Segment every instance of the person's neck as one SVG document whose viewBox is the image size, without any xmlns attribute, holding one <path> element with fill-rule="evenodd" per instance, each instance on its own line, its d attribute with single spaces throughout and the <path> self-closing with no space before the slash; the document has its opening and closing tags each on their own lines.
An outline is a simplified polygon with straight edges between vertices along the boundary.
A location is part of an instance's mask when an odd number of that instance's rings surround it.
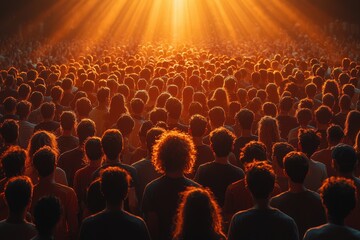
<svg viewBox="0 0 360 240">
<path fill-rule="evenodd" d="M 228 160 L 228 156 L 224 157 L 219 157 L 215 156 L 215 160 L 213 160 L 217 163 L 224 164 L 228 164 L 229 163 Z"/>
<path fill-rule="evenodd" d="M 99 105 L 97 107 L 98 110 L 102 110 L 107 109 L 107 105 L 104 103 L 99 103 Z"/>
<path fill-rule="evenodd" d="M 254 199 L 254 204 L 255 202 L 254 208 L 257 209 L 268 209 L 270 208 L 269 204 L 269 200 L 268 198 L 266 199 Z"/>
<path fill-rule="evenodd" d="M 101 163 L 101 159 L 93 161 L 89 161 L 89 166 L 92 167 L 96 168 L 100 167 Z"/>
<path fill-rule="evenodd" d="M 340 143 L 333 143 L 328 141 L 328 145 L 327 149 L 331 150 L 332 148 L 339 144 Z"/>
<path fill-rule="evenodd" d="M 193 141 L 195 145 L 196 146 L 200 146 L 204 145 L 203 142 L 203 137 L 193 137 Z"/>
<path fill-rule="evenodd" d="M 170 178 L 179 178 L 184 177 L 184 175 L 182 171 L 179 171 L 175 172 L 166 172 L 165 175 Z"/>
<path fill-rule="evenodd" d="M 299 128 L 307 129 L 308 127 L 308 123 L 304 124 L 300 124 Z"/>
<path fill-rule="evenodd" d="M 118 204 L 112 204 L 106 203 L 106 211 L 123 211 L 124 207 L 123 201 L 122 201 Z"/>
<path fill-rule="evenodd" d="M 44 119 L 43 122 L 49 122 L 53 121 L 53 118 L 48 118 L 50 119 Z"/>
<path fill-rule="evenodd" d="M 289 183 L 289 191 L 293 193 L 299 193 L 303 192 L 307 190 L 303 184 L 295 183 L 290 180 L 288 181 Z"/>
<path fill-rule="evenodd" d="M 118 157 L 114 159 L 110 159 L 106 157 L 106 159 L 105 163 L 110 164 L 117 163 L 121 163 L 120 156 L 118 156 Z"/>
<path fill-rule="evenodd" d="M 9 214 L 6 220 L 8 223 L 17 224 L 25 223 L 26 222 L 25 220 L 26 214 L 26 210 L 23 211 L 19 213 L 17 213 L 9 212 Z"/>
<path fill-rule="evenodd" d="M 289 112 L 281 111 L 280 109 L 279 115 L 282 116 L 288 116 L 289 114 Z"/>
<path fill-rule="evenodd" d="M 171 118 L 169 117 L 167 121 L 168 124 L 170 125 L 174 124 L 178 124 L 178 119 Z"/>
<path fill-rule="evenodd" d="M 62 136 L 72 136 L 72 130 L 64 130 L 63 129 Z"/>
<path fill-rule="evenodd" d="M 319 124 L 318 122 L 317 127 L 317 129 L 320 130 L 326 130 L 328 128 L 328 124 Z"/>
<path fill-rule="evenodd" d="M 39 183 L 46 184 L 51 184 L 55 183 L 54 173 L 50 174 L 49 176 L 45 177 L 39 177 Z"/>
<path fill-rule="evenodd" d="M 241 137 L 250 137 L 252 134 L 251 129 L 241 129 L 240 134 Z"/>
<path fill-rule="evenodd" d="M 328 222 L 331 224 L 342 226 L 344 226 L 344 219 L 337 219 L 331 216 L 328 216 Z"/>
</svg>

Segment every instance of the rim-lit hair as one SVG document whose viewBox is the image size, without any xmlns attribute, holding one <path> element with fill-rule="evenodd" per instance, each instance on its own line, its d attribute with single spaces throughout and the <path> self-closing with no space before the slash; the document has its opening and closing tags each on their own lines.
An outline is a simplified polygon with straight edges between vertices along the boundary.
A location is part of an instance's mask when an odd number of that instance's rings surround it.
<svg viewBox="0 0 360 240">
<path fill-rule="evenodd" d="M 174 130 L 168 131 L 162 134 L 159 140 L 155 144 L 153 148 L 152 158 L 152 162 L 158 172 L 162 173 L 179 171 L 180 170 L 185 174 L 191 173 L 195 161 L 196 155 L 196 151 L 195 146 L 190 136 L 184 133 Z"/>
<path fill-rule="evenodd" d="M 31 163 L 32 159 L 33 156 L 36 151 L 45 146 L 48 146 L 55 151 L 56 155 L 58 155 L 58 147 L 56 139 L 56 137 L 53 133 L 45 131 L 39 131 L 35 133 L 34 133 L 29 142 L 28 149 L 27 147 L 29 161 L 28 164 Z"/>
</svg>

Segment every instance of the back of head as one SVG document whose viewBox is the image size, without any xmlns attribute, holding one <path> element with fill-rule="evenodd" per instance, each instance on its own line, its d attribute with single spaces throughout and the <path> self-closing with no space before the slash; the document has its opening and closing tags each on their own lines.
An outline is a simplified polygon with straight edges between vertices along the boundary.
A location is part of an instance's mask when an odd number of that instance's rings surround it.
<svg viewBox="0 0 360 240">
<path fill-rule="evenodd" d="M 327 134 L 328 142 L 333 145 L 336 145 L 341 142 L 344 136 L 344 132 L 342 128 L 338 125 L 330 125 L 327 130 Z"/>
<path fill-rule="evenodd" d="M 288 153 L 284 158 L 283 163 L 284 161 L 284 168 L 288 177 L 292 182 L 300 184 L 303 184 L 305 178 L 308 172 L 309 166 L 309 160 L 306 156 L 306 155 L 300 152 L 293 151 L 293 152 Z"/>
<path fill-rule="evenodd" d="M 101 185 L 101 190 L 107 203 L 113 205 L 118 205 L 126 198 L 128 191 L 128 190 L 130 183 L 130 177 L 128 173 L 124 170 L 117 167 L 107 167 L 101 174 L 101 179 L 100 177 Z"/>
<path fill-rule="evenodd" d="M 23 120 L 27 118 L 30 113 L 31 109 L 31 103 L 27 101 L 23 101 L 25 100 L 21 101 L 17 104 L 16 111 L 16 113 L 19 117 L 20 120 Z"/>
<path fill-rule="evenodd" d="M 101 138 L 97 137 L 90 137 L 86 139 L 84 146 L 86 156 L 88 160 L 93 161 L 101 160 L 103 154 L 101 142 Z"/>
<path fill-rule="evenodd" d="M 171 97 L 167 99 L 165 105 L 166 110 L 168 113 L 169 118 L 176 119 L 176 120 L 180 118 L 182 109 L 182 104 L 178 99 L 174 97 Z"/>
<path fill-rule="evenodd" d="M 275 182 L 275 175 L 271 167 L 272 166 L 265 162 L 254 162 L 247 165 L 246 175 L 245 179 L 247 188 L 248 188 L 252 195 L 254 199 L 268 199 L 270 195 L 273 190 Z"/>
<path fill-rule="evenodd" d="M 286 112 L 284 113 L 288 113 L 291 109 L 293 105 L 294 101 L 293 98 L 289 97 L 283 97 L 280 101 L 279 107 L 281 111 Z"/>
<path fill-rule="evenodd" d="M 10 213 L 14 213 L 18 214 L 23 212 L 28 207 L 31 202 L 33 190 L 33 186 L 31 181 L 29 177 L 23 176 L 17 176 L 19 177 L 14 177 L 10 179 L 7 183 L 5 187 L 4 194 L 7 205 Z"/>
<path fill-rule="evenodd" d="M 109 101 L 110 93 L 110 89 L 106 87 L 102 87 L 98 89 L 97 94 L 97 98 L 99 103 L 105 103 Z"/>
<path fill-rule="evenodd" d="M 53 103 L 45 102 L 41 105 L 41 110 L 40 108 L 41 114 L 44 120 L 48 120 L 53 118 L 55 113 L 55 105 Z"/>
<path fill-rule="evenodd" d="M 165 131 L 164 129 L 156 127 L 153 127 L 147 132 L 146 137 L 146 145 L 149 152 L 151 155 L 153 147 L 156 142 Z"/>
<path fill-rule="evenodd" d="M 207 125 L 208 124 L 206 118 L 198 114 L 191 116 L 190 121 L 190 134 L 194 137 L 203 137 L 206 131 Z"/>
<path fill-rule="evenodd" d="M 320 137 L 314 130 L 310 129 L 300 129 L 298 135 L 299 147 L 301 147 L 301 151 L 304 153 L 309 157 L 317 150 L 320 144 Z"/>
<path fill-rule="evenodd" d="M 282 169 L 284 168 L 283 161 L 284 157 L 289 153 L 295 150 L 293 146 L 291 144 L 284 142 L 278 142 L 274 144 L 272 150 L 272 161 L 274 161 L 276 160 L 277 165 Z"/>
<path fill-rule="evenodd" d="M 44 146 L 48 146 L 54 150 L 54 151 L 58 151 L 57 143 L 55 135 L 49 132 L 45 131 L 36 131 L 32 136 L 29 142 L 28 149 L 27 149 L 29 157 L 32 158 L 34 153 L 39 149 Z"/>
<path fill-rule="evenodd" d="M 226 118 L 224 109 L 222 107 L 218 107 L 218 106 L 210 109 L 209 113 L 209 117 L 210 121 L 213 126 L 223 126 L 225 122 Z"/>
<path fill-rule="evenodd" d="M 133 114 L 140 115 L 142 114 L 145 106 L 144 101 L 139 98 L 133 98 L 130 102 L 130 107 Z"/>
<path fill-rule="evenodd" d="M 356 204 L 356 188 L 351 180 L 343 178 L 332 177 L 325 180 L 320 190 L 320 194 L 323 204 L 327 210 L 327 214 L 335 221 L 341 221 L 355 208 Z"/>
<path fill-rule="evenodd" d="M 3 105 L 5 114 L 7 114 L 14 113 L 14 112 L 16 109 L 17 102 L 15 98 L 11 97 L 7 97 L 3 102 Z"/>
<path fill-rule="evenodd" d="M 211 147 L 213 151 L 217 157 L 227 157 L 229 154 L 233 149 L 233 143 L 235 139 L 235 137 L 233 133 L 232 133 L 227 129 L 223 127 L 219 127 L 221 128 L 217 128 L 210 133 L 210 139 Z"/>
<path fill-rule="evenodd" d="M 321 106 L 315 111 L 315 118 L 317 123 L 320 124 L 329 124 L 331 122 L 333 115 L 333 113 L 331 109 L 327 106 L 323 106 L 325 105 Z"/>
<path fill-rule="evenodd" d="M 76 111 L 79 115 L 84 117 L 88 117 L 89 114 L 92 109 L 92 105 L 90 100 L 86 97 L 82 97 L 77 100 L 76 99 L 75 107 Z"/>
<path fill-rule="evenodd" d="M 38 235 L 40 236 L 47 237 L 51 237 L 53 234 L 55 228 L 60 219 L 62 213 L 61 204 L 59 199 L 53 196 L 45 196 L 40 199 L 35 205 L 34 210 L 34 222 L 38 231 Z"/>
<path fill-rule="evenodd" d="M 6 150 L 1 157 L 1 165 L 6 177 L 9 178 L 16 176 L 22 175 L 24 171 L 26 158 L 27 158 L 27 154 L 26 151 L 17 146 L 12 146 Z"/>
<path fill-rule="evenodd" d="M 103 133 L 101 141 L 102 146 L 105 156 L 110 160 L 116 160 L 120 155 L 123 149 L 123 139 L 122 135 L 120 131 L 116 129 L 108 129 Z"/>
<path fill-rule="evenodd" d="M 306 108 L 301 108 L 296 111 L 296 115 L 297 121 L 300 125 L 304 126 L 309 124 L 309 123 L 312 119 L 312 111 L 310 109 Z"/>
<path fill-rule="evenodd" d="M 334 161 L 336 170 L 340 173 L 352 173 L 355 169 L 358 159 L 357 160 L 357 155 L 354 148 L 352 146 L 344 144 L 340 144 L 333 148 L 332 153 L 332 158 Z"/>
<path fill-rule="evenodd" d="M 122 114 L 118 119 L 116 124 L 117 128 L 122 134 L 125 137 L 129 136 L 132 132 L 134 128 L 135 124 L 135 122 L 133 118 L 128 114 Z"/>
<path fill-rule="evenodd" d="M 261 143 L 263 142 L 256 141 L 252 141 L 248 143 L 241 149 L 240 157 L 239 157 L 242 164 L 245 165 L 254 161 L 267 161 L 266 148 L 265 144 Z"/>
<path fill-rule="evenodd" d="M 78 124 L 76 130 L 78 138 L 80 143 L 83 143 L 87 138 L 95 135 L 96 127 L 94 122 L 90 119 L 82 119 Z"/>
<path fill-rule="evenodd" d="M 254 119 L 254 114 L 251 110 L 244 108 L 243 107 L 236 115 L 236 117 L 237 121 L 242 129 L 249 130 L 253 127 L 252 126 Z"/>
<path fill-rule="evenodd" d="M 48 146 L 45 146 L 36 151 L 33 157 L 33 164 L 38 173 L 40 178 L 44 178 L 54 173 L 54 172 L 56 165 L 57 153 L 52 149 Z"/>
<path fill-rule="evenodd" d="M 18 123 L 14 120 L 10 119 L 6 119 L 3 123 L 1 127 L 1 135 L 5 143 L 11 144 L 9 143 L 14 143 L 17 141 L 19 133 L 19 127 Z"/>
<path fill-rule="evenodd" d="M 176 172 L 191 173 L 192 169 L 195 159 L 196 152 L 194 144 L 190 136 L 184 133 L 172 130 L 174 131 L 168 131 L 162 134 L 159 140 L 155 144 L 153 148 L 152 159 L 153 164 L 158 172 L 163 173 L 171 173 Z"/>
<path fill-rule="evenodd" d="M 74 127 L 76 123 L 76 118 L 75 114 L 71 111 L 64 111 L 61 115 L 60 120 L 61 128 L 66 131 L 71 131 Z"/>
</svg>

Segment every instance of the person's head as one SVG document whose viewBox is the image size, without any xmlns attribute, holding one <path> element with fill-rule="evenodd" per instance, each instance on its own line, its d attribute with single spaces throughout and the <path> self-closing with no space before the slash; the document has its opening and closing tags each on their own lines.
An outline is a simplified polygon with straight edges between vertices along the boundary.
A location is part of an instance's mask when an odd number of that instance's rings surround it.
<svg viewBox="0 0 360 240">
<path fill-rule="evenodd" d="M 224 125 L 226 118 L 225 112 L 223 108 L 216 106 L 218 107 L 214 107 L 209 110 L 209 118 L 210 122 L 209 122 L 212 128 L 214 128 L 219 127 Z"/>
<path fill-rule="evenodd" d="M 254 161 L 267 161 L 266 148 L 265 144 L 261 143 L 263 142 L 256 141 L 252 141 L 248 143 L 241 149 L 241 152 L 239 158 L 242 164 L 245 165 Z"/>
<path fill-rule="evenodd" d="M 110 97 L 110 89 L 106 87 L 102 87 L 98 89 L 97 94 L 97 99 L 99 103 L 100 106 L 100 104 L 102 105 L 106 105 L 106 107 L 109 103 Z"/>
<path fill-rule="evenodd" d="M 64 111 L 61 115 L 60 120 L 60 124 L 63 131 L 71 131 L 73 130 L 76 123 L 76 118 L 75 114 L 71 111 Z"/>
<path fill-rule="evenodd" d="M 330 123 L 332 119 L 333 115 L 333 113 L 331 109 L 327 106 L 323 106 L 325 105 L 321 106 L 315 111 L 315 119 L 318 124 L 320 124 L 325 125 Z"/>
<path fill-rule="evenodd" d="M 320 144 L 320 136 L 312 129 L 300 129 L 298 135 L 298 143 L 299 149 L 309 157 L 317 150 Z"/>
<path fill-rule="evenodd" d="M 272 149 L 272 145 L 280 140 L 280 134 L 277 119 L 269 116 L 263 116 L 259 122 L 258 132 L 259 140 L 265 144 L 269 153 Z"/>
<path fill-rule="evenodd" d="M 19 176 L 11 178 L 7 183 L 6 183 L 4 191 L 4 195 L 6 203 L 10 213 L 18 214 L 22 214 L 30 205 L 32 199 L 33 189 L 33 185 L 30 178 L 26 176 Z"/>
<path fill-rule="evenodd" d="M 348 113 L 345 123 L 345 127 L 344 132 L 347 138 L 353 142 L 355 141 L 356 134 L 359 132 L 360 128 L 360 112 L 356 110 L 353 110 Z"/>
<path fill-rule="evenodd" d="M 330 145 L 334 146 L 340 143 L 342 140 L 344 136 L 344 132 L 342 128 L 338 125 L 332 125 L 327 128 L 327 140 L 329 144 Z"/>
<path fill-rule="evenodd" d="M 353 173 L 357 165 L 357 161 L 358 161 L 356 152 L 354 148 L 352 146 L 344 144 L 340 144 L 333 148 L 332 153 L 332 157 L 334 165 L 335 168 L 338 173 L 343 174 L 349 174 Z"/>
<path fill-rule="evenodd" d="M 239 125 L 241 129 L 246 130 L 251 130 L 254 119 L 254 114 L 251 110 L 244 108 L 237 113 L 235 118 L 236 118 Z"/>
<path fill-rule="evenodd" d="M 42 118 L 45 120 L 53 120 L 53 119 L 55 115 L 55 105 L 52 103 L 48 102 L 44 102 L 41 106 L 40 110 L 41 112 Z"/>
<path fill-rule="evenodd" d="M 135 122 L 131 115 L 127 114 L 122 114 L 118 119 L 116 124 L 117 128 L 121 133 L 124 137 L 128 137 L 132 132 L 135 126 Z"/>
<path fill-rule="evenodd" d="M 265 102 L 262 107 L 263 112 L 265 116 L 270 116 L 275 118 L 277 115 L 277 108 L 275 104 L 271 102 Z"/>
<path fill-rule="evenodd" d="M 120 155 L 123 149 L 123 139 L 122 135 L 120 131 L 116 129 L 109 129 L 104 132 L 102 136 L 101 143 L 105 156 L 110 160 L 116 160 Z"/>
<path fill-rule="evenodd" d="M 92 105 L 90 100 L 86 97 L 82 97 L 77 100 L 76 101 L 75 105 L 75 109 L 77 113 L 80 118 L 86 118 L 88 117 L 90 112 L 92 109 Z"/>
<path fill-rule="evenodd" d="M 36 204 L 35 202 L 34 213 L 34 221 L 36 228 L 38 232 L 38 236 L 47 237 L 52 237 L 56 226 L 59 221 L 62 214 L 61 204 L 59 199 L 57 197 L 53 196 L 47 196 L 40 198 L 38 202 Z"/>
<path fill-rule="evenodd" d="M 254 199 L 258 200 L 263 199 L 265 200 L 269 198 L 270 195 L 273 190 L 275 182 L 275 175 L 272 168 L 268 163 L 264 162 L 254 162 L 249 164 L 248 163 L 246 172 L 245 181 L 247 187 L 251 193 Z"/>
<path fill-rule="evenodd" d="M 292 109 L 294 101 L 293 98 L 289 97 L 285 97 L 281 98 L 279 105 L 279 108 L 282 113 L 286 113 L 290 112 L 291 108 Z"/>
<path fill-rule="evenodd" d="M 345 94 L 341 96 L 339 102 L 339 106 L 342 112 L 343 111 L 350 111 L 351 109 L 351 98 L 346 94 Z"/>
<path fill-rule="evenodd" d="M 150 110 L 149 117 L 150 121 L 155 125 L 159 122 L 166 122 L 167 118 L 167 113 L 165 109 L 163 108 L 154 108 L 151 112 Z"/>
<path fill-rule="evenodd" d="M 291 144 L 284 142 L 278 142 L 273 145 L 272 152 L 272 160 L 274 164 L 276 161 L 277 166 L 281 168 L 282 169 L 284 169 L 283 160 L 286 155 L 290 152 L 294 151 L 295 150 L 293 146 Z"/>
<path fill-rule="evenodd" d="M 58 147 L 56 139 L 56 136 L 52 133 L 45 131 L 39 131 L 35 133 L 34 133 L 31 138 L 29 142 L 28 148 L 27 150 L 29 158 L 32 159 L 35 152 L 41 148 L 45 146 L 48 146 L 55 151 L 58 152 Z"/>
<path fill-rule="evenodd" d="M 227 157 L 229 154 L 233 149 L 233 143 L 235 139 L 235 137 L 233 133 L 232 133 L 227 129 L 223 127 L 221 127 L 213 130 L 210 134 L 210 144 L 211 148 L 216 156 L 219 157 Z"/>
<path fill-rule="evenodd" d="M 205 134 L 207 127 L 207 119 L 204 117 L 198 114 L 191 116 L 190 121 L 190 123 L 189 132 L 192 137 L 203 137 Z"/>
<path fill-rule="evenodd" d="M 41 105 L 44 100 L 44 97 L 42 93 L 38 91 L 33 91 L 30 96 L 29 101 L 31 102 L 32 106 L 33 109 L 37 109 Z"/>
<path fill-rule="evenodd" d="M 153 147 L 152 158 L 153 165 L 154 165 L 156 170 L 161 173 L 174 173 L 178 172 L 187 173 L 191 173 L 194 162 L 195 162 L 196 152 L 194 144 L 190 136 L 184 133 L 172 130 L 163 133 L 159 139 Z"/>
<path fill-rule="evenodd" d="M 118 167 L 107 167 L 101 174 L 100 180 L 101 188 L 101 192 L 102 192 L 107 204 L 111 206 L 117 206 L 123 202 L 126 197 L 128 193 L 128 189 L 130 184 L 130 177 L 128 173 L 124 170 Z"/>
<path fill-rule="evenodd" d="M 327 214 L 329 219 L 336 221 L 343 221 L 356 206 L 357 198 L 356 200 L 357 192 L 354 183 L 350 180 L 343 178 L 330 177 L 324 181 L 320 189 L 320 195 L 323 204 L 326 209 Z"/>
<path fill-rule="evenodd" d="M 23 100 L 19 102 L 16 107 L 16 113 L 19 117 L 20 120 L 26 120 L 28 117 L 30 113 L 31 109 L 31 103 L 25 100 Z"/>
<path fill-rule="evenodd" d="M 303 184 L 309 169 L 309 160 L 306 155 L 300 152 L 294 151 L 292 151 L 285 156 L 283 160 L 283 164 L 284 166 L 285 172 L 290 181 L 297 184 Z"/>
<path fill-rule="evenodd" d="M 147 132 L 146 137 L 146 144 L 149 154 L 151 155 L 153 150 L 153 146 L 154 146 L 156 142 L 165 131 L 163 128 L 155 127 L 153 127 Z"/>
<path fill-rule="evenodd" d="M 307 96 L 307 98 L 312 99 L 314 98 L 317 92 L 317 88 L 316 84 L 312 83 L 310 83 L 306 85 L 305 88 L 305 92 Z"/>
<path fill-rule="evenodd" d="M 81 144 L 89 137 L 91 137 L 95 135 L 96 129 L 95 123 L 90 119 L 82 119 L 78 124 L 76 128 L 76 132 L 79 139 L 79 143 Z"/>
<path fill-rule="evenodd" d="M 165 104 L 165 108 L 168 114 L 168 118 L 174 119 L 177 120 L 180 118 L 182 109 L 182 104 L 178 99 L 174 97 L 171 97 L 167 99 Z"/>
<path fill-rule="evenodd" d="M 44 146 L 35 152 L 33 156 L 33 165 L 37 171 L 40 178 L 44 178 L 49 176 L 54 173 L 56 166 L 57 153 L 52 149 L 48 146 Z"/>
<path fill-rule="evenodd" d="M 17 102 L 15 98 L 11 97 L 7 97 L 3 102 L 3 107 L 5 115 L 6 114 L 15 114 L 16 110 L 16 108 Z"/>
<path fill-rule="evenodd" d="M 54 86 L 53 88 L 52 86 L 51 92 L 50 94 L 53 102 L 57 103 L 61 101 L 63 96 L 63 92 L 64 92 L 62 88 L 59 86 Z"/>
<path fill-rule="evenodd" d="M 312 111 L 310 109 L 306 108 L 301 108 L 296 111 L 296 115 L 297 121 L 300 126 L 307 126 L 312 119 Z"/>
<path fill-rule="evenodd" d="M 66 92 L 71 92 L 72 90 L 73 84 L 73 80 L 69 78 L 66 78 L 61 82 L 61 86 L 65 93 Z"/>
<path fill-rule="evenodd" d="M 20 101 L 21 100 L 28 100 L 29 97 L 31 92 L 31 88 L 28 84 L 24 83 L 20 85 L 18 91 Z"/>
<path fill-rule="evenodd" d="M 87 138 L 84 144 L 85 153 L 86 157 L 89 161 L 98 161 L 102 159 L 103 153 L 101 142 L 101 138 L 93 136 L 94 137 L 91 137 Z"/>
<path fill-rule="evenodd" d="M 174 239 L 195 239 L 199 237 L 210 237 L 212 233 L 222 234 L 222 218 L 220 212 L 220 208 L 217 203 L 213 195 L 210 190 L 202 188 L 194 187 L 188 187 L 182 194 L 180 203 L 177 211 L 176 220 L 176 225 L 174 233 Z"/>
<path fill-rule="evenodd" d="M 111 99 L 109 112 L 110 118 L 116 121 L 120 116 L 120 115 L 128 112 L 128 110 L 126 106 L 126 101 L 124 95 L 123 95 L 119 93 L 117 94 L 115 94 Z"/>
<path fill-rule="evenodd" d="M 17 142 L 19 134 L 19 127 L 18 123 L 14 120 L 10 119 L 6 119 L 3 123 L 1 127 L 1 135 L 6 145 L 7 144 L 13 144 Z"/>
<path fill-rule="evenodd" d="M 25 163 L 27 156 L 26 150 L 24 150 L 17 146 L 12 146 L 6 150 L 1 157 L 1 166 L 3 171 L 4 171 L 6 178 L 10 178 L 16 176 L 23 175 L 25 167 Z"/>
</svg>

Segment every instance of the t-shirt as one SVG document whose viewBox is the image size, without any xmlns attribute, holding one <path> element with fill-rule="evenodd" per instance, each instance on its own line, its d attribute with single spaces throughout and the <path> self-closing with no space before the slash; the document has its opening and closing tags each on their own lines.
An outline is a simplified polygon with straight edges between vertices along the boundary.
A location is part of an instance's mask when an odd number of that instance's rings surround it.
<svg viewBox="0 0 360 240">
<path fill-rule="evenodd" d="M 66 172 L 67 179 L 69 186 L 73 186 L 73 179 L 76 172 L 76 171 L 85 166 L 84 155 L 83 149 L 80 147 L 68 151 L 61 154 L 58 160 L 58 166 Z"/>
<path fill-rule="evenodd" d="M 293 218 L 297 225 L 299 232 L 300 239 L 305 233 L 309 228 L 321 225 L 326 223 L 326 215 L 319 194 L 312 191 L 307 190 L 302 192 L 296 193 L 288 191 L 276 196 L 271 199 L 270 204 L 271 206 L 280 210 L 284 213 Z"/>
<path fill-rule="evenodd" d="M 318 190 L 321 186 L 323 182 L 327 177 L 326 167 L 323 163 L 312 161 L 314 160 L 309 159 L 309 169 L 304 181 L 304 186 L 310 190 L 317 192 Z"/>
<path fill-rule="evenodd" d="M 295 222 L 292 218 L 287 215 L 276 209 L 256 209 L 252 208 L 238 213 L 232 218 L 229 230 L 228 240 L 237 240 L 241 239 L 252 240 L 298 240 L 299 238 L 298 234 L 298 230 Z"/>
<path fill-rule="evenodd" d="M 278 115 L 276 118 L 278 122 L 280 134 L 281 138 L 286 139 L 287 139 L 290 130 L 298 126 L 297 120 L 295 117 L 286 115 Z"/>
<path fill-rule="evenodd" d="M 204 144 L 202 145 L 200 145 L 196 146 L 196 159 L 193 167 L 193 171 L 192 176 L 195 176 L 195 174 L 200 165 L 210 162 L 211 162 L 215 159 L 214 156 L 213 152 L 209 146 Z"/>
<path fill-rule="evenodd" d="M 360 231 L 351 228 L 346 226 L 342 226 L 328 223 L 324 225 L 313 228 L 308 230 L 305 235 L 303 240 L 360 240 Z"/>
<path fill-rule="evenodd" d="M 9 223 L 6 219 L 1 221 L 0 222 L 0 239 L 3 240 L 27 240 L 35 236 L 37 232 L 35 227 L 32 223 L 26 222 L 17 224 Z"/>
<path fill-rule="evenodd" d="M 316 152 L 311 156 L 311 159 L 315 161 L 323 163 L 326 167 L 328 177 L 335 176 L 337 175 L 335 168 L 332 165 L 332 149 L 330 149 L 326 148 L 328 149 L 323 149 Z"/>
<path fill-rule="evenodd" d="M 199 167 L 194 180 L 200 184 L 204 187 L 207 187 L 211 189 L 219 205 L 223 207 L 225 197 L 225 193 L 228 186 L 232 183 L 244 178 L 244 173 L 242 169 L 231 164 L 224 164 L 213 161 L 209 163 L 204 164 Z"/>
<path fill-rule="evenodd" d="M 125 211 L 119 210 L 115 210 L 111 211 L 105 210 L 97 214 L 89 217 L 83 221 L 80 231 L 80 235 L 79 239 L 90 240 L 106 239 L 109 240 L 122 239 L 126 240 L 127 239 L 131 240 L 135 239 L 144 240 L 150 239 L 147 227 L 145 223 L 142 219 L 131 214 Z"/>
<path fill-rule="evenodd" d="M 150 183 L 145 187 L 142 203 L 142 210 L 144 214 L 146 220 L 150 212 L 156 214 L 158 221 L 158 226 L 159 240 L 166 240 L 170 239 L 173 231 L 173 219 L 176 213 L 179 204 L 180 198 L 180 193 L 184 191 L 187 187 L 192 186 L 200 186 L 195 182 L 185 177 L 175 178 L 171 178 L 165 175 L 163 175 Z"/>
<path fill-rule="evenodd" d="M 42 122 L 38 124 L 34 127 L 34 132 L 41 131 L 39 130 L 44 130 L 56 134 L 58 130 L 60 127 L 60 123 L 53 121 L 45 121 L 47 122 Z"/>
<path fill-rule="evenodd" d="M 60 153 L 60 154 L 78 147 L 79 145 L 79 139 L 76 137 L 71 135 L 69 136 L 59 136 L 57 139 L 58 146 Z"/>
</svg>

